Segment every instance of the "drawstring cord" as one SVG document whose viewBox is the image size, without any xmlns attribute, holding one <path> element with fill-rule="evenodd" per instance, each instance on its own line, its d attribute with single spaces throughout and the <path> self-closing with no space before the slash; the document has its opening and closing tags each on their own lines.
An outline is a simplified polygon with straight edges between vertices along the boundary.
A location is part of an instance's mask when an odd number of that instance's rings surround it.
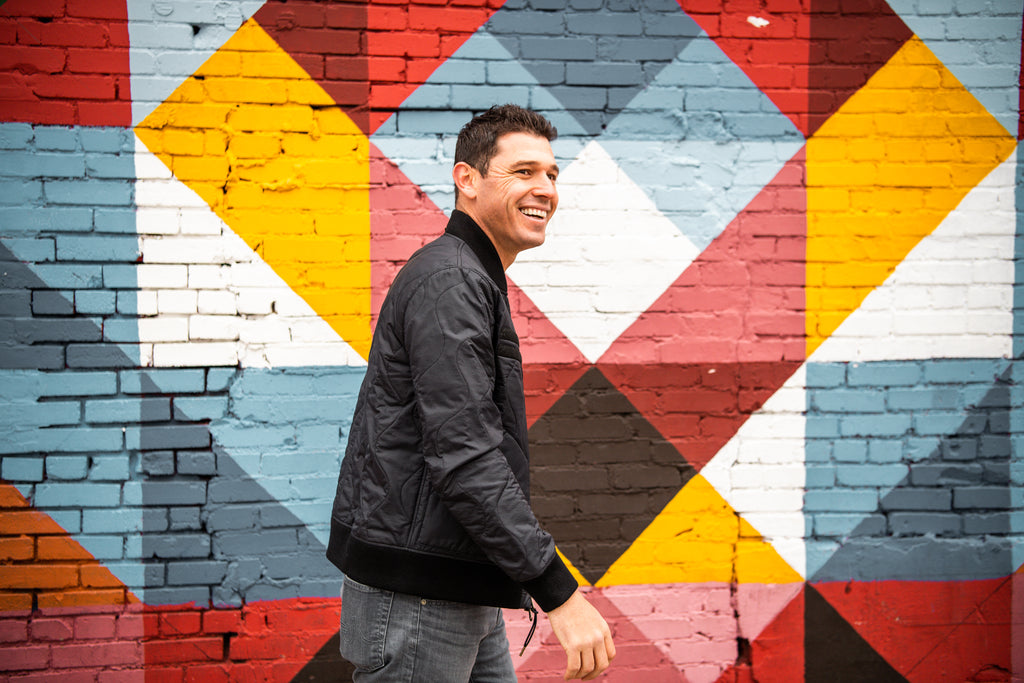
<svg viewBox="0 0 1024 683">
<path fill-rule="evenodd" d="M 532 605 L 526 608 L 532 617 L 532 622 L 531 627 L 521 650 L 518 656 L 522 657 L 534 634 L 537 625 L 538 617 L 538 612 Z"/>
</svg>

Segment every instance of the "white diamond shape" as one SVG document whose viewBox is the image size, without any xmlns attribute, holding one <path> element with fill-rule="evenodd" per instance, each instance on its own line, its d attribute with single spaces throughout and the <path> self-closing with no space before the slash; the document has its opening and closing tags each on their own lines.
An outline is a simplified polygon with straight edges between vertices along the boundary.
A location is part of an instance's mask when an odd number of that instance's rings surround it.
<svg viewBox="0 0 1024 683">
<path fill-rule="evenodd" d="M 549 318 L 591 362 L 596 362 L 611 344 L 650 306 L 699 254 L 697 247 L 668 220 L 597 142 L 591 141 L 559 176 L 559 207 L 548 227 L 545 245 L 521 253 L 507 274 Z"/>
</svg>

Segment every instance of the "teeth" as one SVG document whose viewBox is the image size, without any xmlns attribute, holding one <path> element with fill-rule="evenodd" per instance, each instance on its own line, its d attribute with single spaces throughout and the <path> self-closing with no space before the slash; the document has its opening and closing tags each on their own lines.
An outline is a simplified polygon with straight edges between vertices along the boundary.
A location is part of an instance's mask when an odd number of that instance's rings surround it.
<svg viewBox="0 0 1024 683">
<path fill-rule="evenodd" d="M 532 217 L 541 218 L 545 218 L 548 212 L 537 209 L 527 208 L 523 208 L 519 210 L 525 214 Z"/>
</svg>

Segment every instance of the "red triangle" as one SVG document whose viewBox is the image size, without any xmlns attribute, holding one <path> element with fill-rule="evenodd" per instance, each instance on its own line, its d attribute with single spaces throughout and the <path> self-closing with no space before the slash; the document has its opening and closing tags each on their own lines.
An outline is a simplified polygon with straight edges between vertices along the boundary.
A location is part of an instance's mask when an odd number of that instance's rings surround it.
<svg viewBox="0 0 1024 683">
<path fill-rule="evenodd" d="M 715 363 L 801 361 L 805 360 L 805 300 L 806 220 L 805 155 L 802 149 L 777 173 L 775 177 L 680 276 L 610 347 L 599 361 L 603 363 Z"/>
<path fill-rule="evenodd" d="M 526 415 L 529 428 L 554 405 L 592 365 L 588 363 L 533 363 L 524 365 L 524 386 L 526 397 Z"/>
<path fill-rule="evenodd" d="M 438 6 L 427 4 L 391 3 L 386 0 L 372 0 L 369 7 L 370 31 L 367 37 L 367 57 L 369 61 L 370 89 L 370 131 L 376 130 L 413 91 L 425 82 L 436 69 L 450 57 L 504 4 L 504 0 L 465 0 L 455 5 Z M 372 30 L 380 26 L 385 30 Z"/>
<path fill-rule="evenodd" d="M 146 680 L 181 680 L 181 671 L 187 671 L 187 680 L 214 681 L 258 680 L 268 683 L 289 683 L 337 632 L 341 600 L 326 598 L 293 598 L 248 603 L 241 608 L 217 609 L 197 609 L 177 606 L 149 607 L 144 610 L 142 651 L 145 663 Z"/>
<path fill-rule="evenodd" d="M 529 427 L 539 418 L 592 366 L 569 339 L 539 310 L 526 293 L 510 280 L 508 286 L 510 308 L 520 342 L 524 368 L 524 387 L 526 395 L 526 414 Z"/>
<path fill-rule="evenodd" d="M 716 683 L 788 683 L 804 680 L 804 592 L 802 588 L 796 596 L 750 644 L 749 652 L 742 652 L 736 665 L 727 670 L 717 679 Z"/>
<path fill-rule="evenodd" d="M 522 349 L 524 364 L 533 365 L 551 365 L 558 364 L 581 365 L 591 365 L 577 348 L 547 317 L 534 303 L 527 294 L 509 279 L 508 284 L 509 304 Z"/>
<path fill-rule="evenodd" d="M 800 4 L 781 0 L 740 0 L 723 4 L 692 0 L 678 0 L 679 4 L 709 35 L 719 46 L 807 137 L 811 136 L 826 120 L 912 37 L 912 32 L 884 0 L 864 0 L 853 4 L 816 0 Z"/>
<path fill-rule="evenodd" d="M 994 666 L 1010 671 L 1011 665 L 1011 606 L 1012 582 L 1010 578 L 947 582 L 905 581 L 842 582 L 815 584 L 815 588 L 861 635 L 875 650 L 912 683 L 922 683 L 941 680 L 989 680 L 975 677 Z"/>
<path fill-rule="evenodd" d="M 128 17 L 126 0 L 96 0 L 74 3 L 42 3 L 37 0 L 9 0 L 0 5 L 0 49 L 13 64 L 0 75 L 0 120 L 52 125 L 131 126 L 131 113 Z"/>
<path fill-rule="evenodd" d="M 1011 576 L 1011 607 L 1012 623 L 1010 627 L 1011 635 L 1012 665 L 1012 671 L 1021 674 L 1024 670 L 1024 565 Z"/>
<path fill-rule="evenodd" d="M 465 0 L 456 5 L 416 4 L 405 1 L 371 0 L 349 3 L 325 3 L 318 0 L 274 0 L 263 5 L 254 18 L 324 89 L 366 134 L 372 134 L 402 103 L 418 87 L 499 9 L 504 0 Z"/>
<path fill-rule="evenodd" d="M 370 189 L 369 193 L 371 238 L 370 247 L 371 271 L 371 324 L 374 328 L 385 296 L 400 268 L 417 249 L 443 233 L 448 219 L 419 186 L 409 180 L 396 164 L 389 159 L 371 142 L 370 147 Z"/>
<path fill-rule="evenodd" d="M 782 362 L 645 364 L 599 363 L 598 367 L 663 437 L 672 443 L 688 463 L 699 471 L 736 433 L 745 421 L 769 399 L 802 364 L 797 361 Z"/>
<path fill-rule="evenodd" d="M 616 658 L 599 680 L 617 683 L 634 683 L 639 680 L 648 683 L 687 683 L 687 678 L 656 645 L 652 642 L 598 589 L 587 592 L 587 598 L 606 620 L 612 633 L 616 651 Z M 562 681 L 566 666 L 566 656 L 555 635 L 550 630 L 543 639 L 540 647 L 527 656 L 521 664 L 517 663 L 516 672 L 520 680 L 537 681 Z"/>
</svg>

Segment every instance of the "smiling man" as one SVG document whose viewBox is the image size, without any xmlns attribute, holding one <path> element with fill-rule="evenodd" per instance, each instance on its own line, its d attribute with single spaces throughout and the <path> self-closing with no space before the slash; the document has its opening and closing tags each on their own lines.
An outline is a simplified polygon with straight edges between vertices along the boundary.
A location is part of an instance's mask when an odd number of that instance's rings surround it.
<svg viewBox="0 0 1024 683">
<path fill-rule="evenodd" d="M 557 131 L 543 116 L 514 105 L 502 105 L 473 118 L 459 133 L 453 171 L 457 203 L 444 234 L 415 253 L 397 276 L 382 306 L 340 473 L 327 555 L 345 574 L 340 631 L 342 653 L 355 667 L 354 681 L 515 681 L 501 608 L 524 608 L 536 616 L 534 601 L 545 612 L 567 656 L 565 678 L 591 680 L 605 670 L 616 653 L 607 623 L 586 599 L 530 509 L 528 450 L 521 354 L 508 303 L 505 271 L 521 251 L 543 244 L 548 221 L 558 206 L 557 167 L 550 143 Z"/>
</svg>

